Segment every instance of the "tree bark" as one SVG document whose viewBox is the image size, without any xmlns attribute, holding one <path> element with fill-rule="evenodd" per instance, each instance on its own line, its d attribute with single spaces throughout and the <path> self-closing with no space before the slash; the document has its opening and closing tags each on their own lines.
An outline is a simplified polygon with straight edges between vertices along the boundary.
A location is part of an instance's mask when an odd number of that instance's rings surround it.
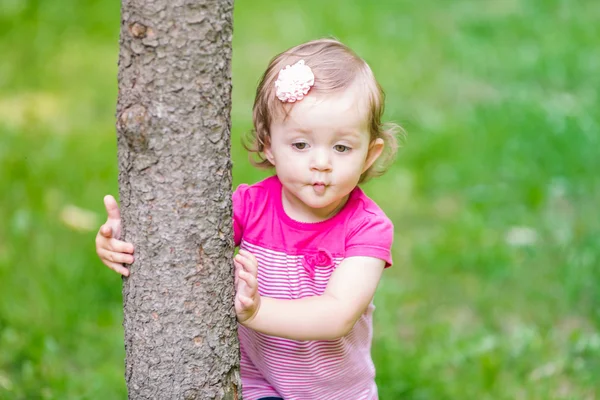
<svg viewBox="0 0 600 400">
<path fill-rule="evenodd" d="M 239 348 L 233 300 L 234 293 L 232 257 L 230 130 L 231 84 L 230 72 L 233 0 L 123 0 L 119 62 L 119 91 L 117 111 L 119 186 L 124 238 L 135 245 L 135 261 L 123 288 L 127 386 L 130 399 L 241 399 L 239 375 Z"/>
</svg>

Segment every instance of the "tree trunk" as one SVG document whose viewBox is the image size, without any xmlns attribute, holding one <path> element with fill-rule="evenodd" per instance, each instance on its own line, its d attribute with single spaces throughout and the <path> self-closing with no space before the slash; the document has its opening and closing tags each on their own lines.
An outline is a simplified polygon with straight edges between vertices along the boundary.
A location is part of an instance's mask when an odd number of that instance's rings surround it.
<svg viewBox="0 0 600 400">
<path fill-rule="evenodd" d="M 241 399 L 239 376 L 239 348 L 233 300 L 234 293 L 232 259 L 230 130 L 231 88 L 230 68 L 233 0 L 123 0 L 119 63 L 119 93 L 117 110 L 119 189 L 125 240 L 135 244 L 135 261 L 123 287 L 127 385 L 130 399 Z"/>
</svg>

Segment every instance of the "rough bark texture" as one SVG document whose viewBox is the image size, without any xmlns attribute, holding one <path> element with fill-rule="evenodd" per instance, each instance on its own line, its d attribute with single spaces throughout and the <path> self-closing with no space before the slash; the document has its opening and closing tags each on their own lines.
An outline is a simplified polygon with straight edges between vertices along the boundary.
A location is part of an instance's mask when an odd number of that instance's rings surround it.
<svg viewBox="0 0 600 400">
<path fill-rule="evenodd" d="M 123 292 L 125 313 L 126 380 L 130 399 L 241 399 L 239 376 L 239 350 L 233 301 L 230 140 L 231 79 L 230 70 L 233 0 L 123 0 L 119 64 L 119 92 L 117 116 L 120 197 L 125 239 L 136 246 L 136 261 L 131 267 L 131 278 L 125 279 Z"/>
</svg>

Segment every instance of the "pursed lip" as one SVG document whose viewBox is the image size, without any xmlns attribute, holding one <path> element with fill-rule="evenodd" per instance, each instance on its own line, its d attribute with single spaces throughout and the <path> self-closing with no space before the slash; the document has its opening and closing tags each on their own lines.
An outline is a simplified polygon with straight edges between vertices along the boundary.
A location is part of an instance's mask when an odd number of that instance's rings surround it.
<svg viewBox="0 0 600 400">
<path fill-rule="evenodd" d="M 317 181 L 313 183 L 313 186 L 328 186 L 324 183 L 326 182 L 319 181 Z"/>
</svg>

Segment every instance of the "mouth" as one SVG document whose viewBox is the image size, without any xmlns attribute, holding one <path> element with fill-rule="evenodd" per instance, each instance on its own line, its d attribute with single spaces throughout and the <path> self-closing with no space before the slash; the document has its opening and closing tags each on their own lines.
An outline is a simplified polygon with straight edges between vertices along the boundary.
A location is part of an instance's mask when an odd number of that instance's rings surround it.
<svg viewBox="0 0 600 400">
<path fill-rule="evenodd" d="M 324 193 L 327 186 L 324 182 L 317 181 L 319 182 L 314 182 L 312 186 L 313 186 L 313 190 L 318 194 L 322 194 Z"/>
</svg>

